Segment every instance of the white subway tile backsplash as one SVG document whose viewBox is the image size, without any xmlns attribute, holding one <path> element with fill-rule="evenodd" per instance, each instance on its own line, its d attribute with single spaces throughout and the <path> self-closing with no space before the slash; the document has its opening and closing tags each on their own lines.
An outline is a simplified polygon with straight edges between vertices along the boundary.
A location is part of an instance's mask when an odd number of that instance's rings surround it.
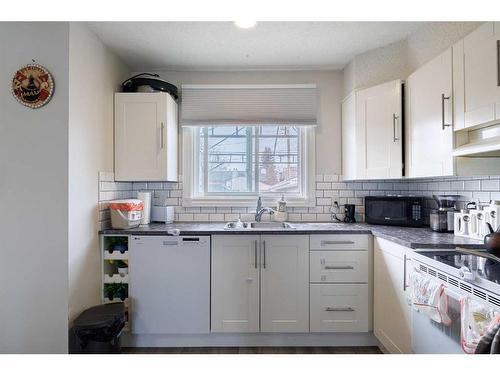
<svg viewBox="0 0 500 375">
<path fill-rule="evenodd" d="M 209 221 L 209 214 L 201 213 L 199 214 L 194 214 L 194 221 L 206 222 Z"/>
<path fill-rule="evenodd" d="M 500 190 L 500 180 L 482 180 L 481 183 L 481 190 L 486 191 L 496 191 Z"/>
<path fill-rule="evenodd" d="M 328 190 L 332 189 L 332 184 L 330 183 L 321 182 L 317 182 L 316 185 L 316 189 L 319 190 Z"/>
<path fill-rule="evenodd" d="M 341 205 L 348 204 L 356 204 L 356 215 L 359 220 L 364 220 L 364 197 L 370 195 L 401 194 L 410 194 L 428 197 L 425 204 L 426 210 L 435 207 L 435 203 L 431 198 L 433 194 L 457 194 L 461 196 L 460 201 L 466 202 L 474 198 L 486 203 L 490 199 L 500 199 L 500 176 L 480 177 L 448 177 L 430 178 L 407 181 L 408 180 L 353 181 L 343 182 L 341 175 L 316 175 L 316 205 L 312 207 L 293 207 L 288 205 L 288 221 L 312 222 L 317 221 L 332 221 L 330 210 L 334 200 Z M 114 199 L 136 197 L 136 192 L 140 190 L 147 190 L 152 191 L 156 202 L 161 201 L 165 204 L 175 206 L 176 221 L 210 221 L 217 222 L 242 220 L 247 221 L 253 221 L 255 207 L 191 207 L 183 206 L 182 182 L 114 182 L 114 173 L 104 172 L 99 172 L 99 228 L 107 228 L 110 224 L 107 202 Z M 262 217 L 263 222 L 272 220 L 271 216 L 267 214 Z M 338 214 L 339 219 L 343 218 L 343 214 Z"/>
<path fill-rule="evenodd" d="M 477 180 L 473 180 L 469 181 L 465 181 L 465 190 L 470 191 L 479 191 L 480 189 L 481 182 Z"/>
<path fill-rule="evenodd" d="M 335 182 L 339 181 L 339 176 L 337 175 L 324 175 L 324 181 L 327 182 Z"/>
</svg>

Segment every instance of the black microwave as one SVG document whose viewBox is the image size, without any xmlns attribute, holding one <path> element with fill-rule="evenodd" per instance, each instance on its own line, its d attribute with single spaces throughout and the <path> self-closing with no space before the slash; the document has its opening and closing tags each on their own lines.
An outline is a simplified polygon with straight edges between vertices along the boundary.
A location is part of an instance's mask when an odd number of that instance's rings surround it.
<svg viewBox="0 0 500 375">
<path fill-rule="evenodd" d="M 375 224 L 401 226 L 420 227 L 424 225 L 423 212 L 423 197 L 403 196 L 367 196 L 365 199 L 365 219 L 366 223 Z"/>
</svg>

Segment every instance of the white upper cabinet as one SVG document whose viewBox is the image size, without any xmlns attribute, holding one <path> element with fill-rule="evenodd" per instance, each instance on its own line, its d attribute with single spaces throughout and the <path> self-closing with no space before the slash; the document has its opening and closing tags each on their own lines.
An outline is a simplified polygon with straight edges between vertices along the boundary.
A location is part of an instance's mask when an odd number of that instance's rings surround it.
<svg viewBox="0 0 500 375">
<path fill-rule="evenodd" d="M 342 109 L 343 171 L 345 179 L 401 178 L 403 173 L 402 150 L 402 83 L 399 79 L 381 85 L 358 91 L 350 96 L 343 102 Z"/>
<path fill-rule="evenodd" d="M 463 127 L 467 128 L 495 121 L 500 119 L 500 22 L 487 22 L 466 37 L 454 47 L 461 53 L 462 60 L 454 66 L 454 76 L 457 80 L 456 85 L 463 87 L 462 98 L 456 98 L 463 100 L 463 108 L 464 118 Z"/>
<path fill-rule="evenodd" d="M 359 154 L 361 170 L 359 172 L 361 178 L 402 178 L 402 172 L 402 115 L 402 83 L 399 79 L 373 87 L 359 91 L 356 98 L 356 120 L 359 131 Z"/>
<path fill-rule="evenodd" d="M 453 149 L 452 80 L 452 50 L 451 48 L 424 65 L 408 77 L 406 88 L 406 100 L 407 130 L 407 160 L 409 160 L 409 170 L 408 177 L 424 177 L 454 175 L 454 166 L 452 153 Z"/>
<path fill-rule="evenodd" d="M 345 180 L 353 180 L 358 177 L 357 170 L 358 158 L 356 136 L 356 94 L 352 92 L 342 103 L 342 107 L 341 111 L 342 119 L 342 171 Z"/>
<path fill-rule="evenodd" d="M 168 93 L 117 93 L 115 97 L 115 180 L 120 181 L 177 181 L 178 176 L 177 167 L 177 104 Z"/>
</svg>

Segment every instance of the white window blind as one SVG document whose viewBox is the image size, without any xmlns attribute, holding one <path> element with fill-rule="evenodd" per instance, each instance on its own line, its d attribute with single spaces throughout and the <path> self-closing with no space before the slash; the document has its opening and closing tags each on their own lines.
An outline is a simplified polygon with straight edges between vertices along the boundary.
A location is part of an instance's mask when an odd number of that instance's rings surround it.
<svg viewBox="0 0 500 375">
<path fill-rule="evenodd" d="M 181 123 L 183 127 L 204 126 L 244 125 L 249 126 L 275 126 L 281 124 L 299 126 L 317 126 L 317 90 L 314 84 L 293 85 L 182 85 L 181 118 Z"/>
</svg>

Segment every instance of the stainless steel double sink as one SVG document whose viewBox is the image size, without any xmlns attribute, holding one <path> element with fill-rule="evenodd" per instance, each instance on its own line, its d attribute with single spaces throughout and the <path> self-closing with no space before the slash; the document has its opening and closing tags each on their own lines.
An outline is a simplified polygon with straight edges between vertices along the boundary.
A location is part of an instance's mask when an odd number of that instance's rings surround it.
<svg viewBox="0 0 500 375">
<path fill-rule="evenodd" d="M 231 230 L 242 230 L 263 229 L 297 229 L 289 223 L 285 222 L 229 222 L 225 224 L 224 229 Z"/>
</svg>

